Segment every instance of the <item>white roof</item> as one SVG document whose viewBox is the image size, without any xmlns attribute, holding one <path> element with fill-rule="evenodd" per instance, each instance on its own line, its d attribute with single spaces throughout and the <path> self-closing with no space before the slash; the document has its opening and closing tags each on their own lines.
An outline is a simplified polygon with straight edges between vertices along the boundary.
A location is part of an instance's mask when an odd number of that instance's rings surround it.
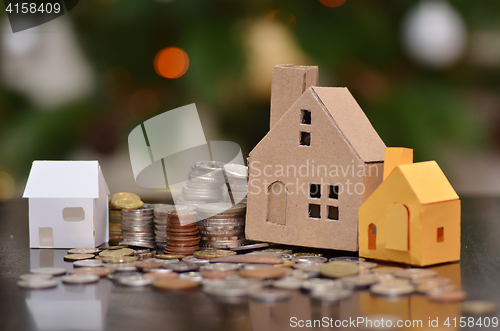
<svg viewBox="0 0 500 331">
<path fill-rule="evenodd" d="M 98 161 L 34 161 L 30 173 L 23 196 L 27 198 L 99 198 L 99 181 L 101 180 L 106 191 L 101 194 L 110 194 L 103 176 Z"/>
</svg>

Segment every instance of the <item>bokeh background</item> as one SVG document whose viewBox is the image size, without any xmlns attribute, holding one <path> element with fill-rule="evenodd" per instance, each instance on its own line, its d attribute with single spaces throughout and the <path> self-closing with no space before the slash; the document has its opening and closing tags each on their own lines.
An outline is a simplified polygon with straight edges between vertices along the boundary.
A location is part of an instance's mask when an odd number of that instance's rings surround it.
<svg viewBox="0 0 500 331">
<path fill-rule="evenodd" d="M 0 23 L 0 201 L 21 197 L 33 160 L 99 160 L 111 192 L 131 191 L 153 200 L 167 200 L 168 192 L 140 188 L 135 184 L 128 154 L 127 139 L 129 132 L 143 121 L 168 110 L 192 103 L 197 104 L 207 140 L 227 140 L 239 143 L 245 156 L 268 131 L 271 72 L 274 65 L 288 63 L 299 65 L 319 65 L 321 86 L 347 86 L 386 144 L 414 148 L 415 161 L 436 159 L 458 192 L 463 195 L 500 195 L 500 15 L 500 1 L 493 0 L 222 0 L 83 0 L 66 15 L 40 26 L 13 35 L 3 8 Z"/>
</svg>

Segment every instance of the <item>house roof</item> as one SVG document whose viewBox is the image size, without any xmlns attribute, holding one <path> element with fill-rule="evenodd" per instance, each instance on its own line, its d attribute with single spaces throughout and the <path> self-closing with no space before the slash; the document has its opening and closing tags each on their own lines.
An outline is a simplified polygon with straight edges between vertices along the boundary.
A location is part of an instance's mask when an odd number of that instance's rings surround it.
<svg viewBox="0 0 500 331">
<path fill-rule="evenodd" d="M 373 127 L 363 111 L 347 88 L 329 87 L 310 87 L 319 101 L 323 106 L 347 141 L 352 147 L 355 153 L 365 162 L 380 162 L 384 160 L 386 146 Z"/>
<path fill-rule="evenodd" d="M 102 180 L 106 191 L 104 194 L 110 194 L 103 176 L 98 161 L 34 161 L 30 173 L 23 196 L 29 198 L 99 198 L 99 181 Z"/>
<path fill-rule="evenodd" d="M 429 161 L 425 162 L 422 162 L 398 166 L 393 173 L 397 171 L 401 172 L 415 194 L 421 204 L 426 204 L 459 199 L 458 196 L 442 171 L 439 166 L 435 161 Z"/>
</svg>

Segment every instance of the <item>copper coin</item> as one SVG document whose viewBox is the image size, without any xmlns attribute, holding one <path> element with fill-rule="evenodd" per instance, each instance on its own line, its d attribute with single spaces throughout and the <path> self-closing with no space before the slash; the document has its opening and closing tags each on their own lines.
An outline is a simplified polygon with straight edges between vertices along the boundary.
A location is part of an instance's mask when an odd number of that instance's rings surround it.
<svg viewBox="0 0 500 331">
<path fill-rule="evenodd" d="M 163 261 L 159 262 L 138 262 L 134 265 L 139 269 L 154 269 L 163 267 L 164 263 Z"/>
<path fill-rule="evenodd" d="M 200 240 L 193 240 L 195 241 L 183 242 L 171 242 L 166 245 L 169 247 L 190 247 L 199 246 Z"/>
<path fill-rule="evenodd" d="M 91 274 L 100 276 L 101 278 L 105 277 L 112 272 L 111 269 L 104 267 L 81 267 L 83 268 L 78 268 L 70 270 L 69 273 L 72 274 Z"/>
<path fill-rule="evenodd" d="M 182 279 L 177 278 L 173 279 L 166 279 L 158 280 L 153 283 L 153 286 L 155 289 L 167 291 L 180 291 L 197 289 L 200 285 L 200 283 L 192 281 L 187 279 Z"/>
<path fill-rule="evenodd" d="M 199 250 L 199 246 L 193 246 L 181 247 L 171 246 L 167 246 L 165 250 L 166 253 L 180 253 L 178 254 L 187 253 L 192 253 Z"/>
<path fill-rule="evenodd" d="M 169 235 L 189 235 L 193 234 L 195 235 L 199 233 L 199 230 L 197 229 L 186 230 L 184 229 L 171 229 L 167 228 L 166 230 L 166 234 Z"/>
<path fill-rule="evenodd" d="M 266 279 L 276 279 L 281 278 L 291 271 L 291 269 L 287 267 L 271 267 L 269 268 L 262 268 L 248 269 L 244 269 L 239 271 L 240 276 L 249 278 Z"/>
<path fill-rule="evenodd" d="M 186 224 L 182 225 L 178 223 L 173 223 L 175 224 L 168 222 L 166 228 L 168 230 L 179 230 L 177 231 L 186 230 L 186 231 L 188 230 L 192 231 L 193 230 L 198 229 L 196 223 Z"/>
<path fill-rule="evenodd" d="M 200 272 L 202 277 L 210 279 L 222 279 L 232 275 L 236 274 L 236 271 L 234 270 L 225 271 L 211 270 L 206 270 L 202 269 Z"/>
<path fill-rule="evenodd" d="M 152 278 L 156 280 L 174 279 L 178 277 L 178 273 L 174 272 L 166 273 L 160 273 L 151 272 L 143 274 L 143 277 Z"/>
<path fill-rule="evenodd" d="M 201 236 L 197 235 L 199 236 L 187 236 L 171 237 L 167 236 L 167 241 L 180 242 L 191 241 L 196 240 L 200 240 L 201 238 Z"/>
</svg>

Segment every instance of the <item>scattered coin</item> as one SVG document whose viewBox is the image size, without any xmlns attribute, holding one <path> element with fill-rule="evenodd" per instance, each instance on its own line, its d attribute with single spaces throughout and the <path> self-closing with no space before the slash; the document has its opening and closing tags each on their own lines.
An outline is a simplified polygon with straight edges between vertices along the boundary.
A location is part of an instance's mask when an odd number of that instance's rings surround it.
<svg viewBox="0 0 500 331">
<path fill-rule="evenodd" d="M 427 293 L 427 296 L 429 300 L 437 302 L 444 303 L 461 302 L 467 298 L 467 294 L 466 292 L 455 289 L 436 289 Z"/>
<path fill-rule="evenodd" d="M 76 261 L 73 263 L 74 267 L 102 267 L 103 265 L 103 260 L 99 259 L 90 259 L 88 260 L 84 260 Z"/>
<path fill-rule="evenodd" d="M 103 256 L 101 260 L 105 263 L 130 263 L 138 261 L 138 257 L 134 256 Z"/>
<path fill-rule="evenodd" d="M 191 280 L 175 278 L 176 279 L 165 279 L 157 280 L 153 282 L 153 286 L 155 289 L 167 291 L 176 291 L 191 290 L 196 289 L 200 286 L 200 282 L 195 282 Z"/>
<path fill-rule="evenodd" d="M 292 259 L 293 262 L 298 263 L 323 263 L 327 261 L 327 258 L 320 256 L 294 256 Z"/>
<path fill-rule="evenodd" d="M 123 272 L 111 273 L 107 275 L 107 279 L 108 279 L 112 281 L 117 281 L 121 278 L 124 278 L 134 276 L 141 276 L 142 274 L 138 272 L 134 271 L 134 272 L 125 271 L 127 272 Z"/>
<path fill-rule="evenodd" d="M 90 259 L 94 259 L 96 255 L 92 254 L 83 254 L 73 253 L 75 254 L 71 254 L 64 256 L 64 260 L 67 261 L 73 261 Z"/>
<path fill-rule="evenodd" d="M 84 267 L 82 268 L 78 268 L 70 270 L 70 274 L 88 274 L 97 275 L 100 277 L 104 277 L 111 273 L 111 269 L 104 267 Z"/>
<path fill-rule="evenodd" d="M 409 269 L 405 269 L 395 272 L 394 274 L 396 277 L 405 278 L 413 280 L 417 280 L 419 279 L 436 277 L 438 275 L 437 271 L 428 269 L 416 268 L 407 268 Z"/>
<path fill-rule="evenodd" d="M 202 265 L 204 265 L 210 263 L 210 260 L 208 259 L 201 259 L 191 255 L 192 256 L 186 256 L 182 258 L 182 261 L 196 263 Z"/>
<path fill-rule="evenodd" d="M 203 259 L 212 259 L 234 255 L 236 255 L 236 252 L 225 250 L 201 250 L 193 253 L 193 254 L 196 258 Z"/>
<path fill-rule="evenodd" d="M 127 246 L 122 245 L 118 245 L 116 246 L 111 246 L 105 247 L 101 247 L 101 250 L 117 250 L 127 248 Z"/>
<path fill-rule="evenodd" d="M 291 269 L 286 267 L 271 267 L 269 268 L 262 268 L 248 269 L 244 269 L 239 271 L 240 276 L 245 277 L 261 279 L 276 279 L 281 278 L 291 271 Z"/>
<path fill-rule="evenodd" d="M 359 262 L 364 262 L 365 260 L 365 259 L 361 257 L 343 256 L 341 257 L 334 257 L 329 259 L 329 262 L 339 261 L 352 262 L 358 263 Z"/>
<path fill-rule="evenodd" d="M 320 272 L 323 276 L 331 278 L 338 278 L 358 274 L 359 272 L 359 266 L 353 263 L 341 261 L 335 261 L 322 264 L 320 268 Z"/>
<path fill-rule="evenodd" d="M 397 296 L 408 295 L 414 292 L 415 288 L 411 283 L 406 280 L 400 279 L 392 279 L 394 280 L 389 280 L 376 284 L 372 285 L 370 288 L 371 293 L 383 296 Z"/>
<path fill-rule="evenodd" d="M 156 253 L 155 258 L 168 260 L 171 259 L 181 259 L 185 256 L 184 255 L 166 254 L 157 254 Z"/>
<path fill-rule="evenodd" d="M 291 249 L 275 248 L 268 248 L 266 249 L 258 251 L 261 252 L 270 252 L 282 254 L 292 254 L 292 250 Z"/>
<path fill-rule="evenodd" d="M 100 257 L 115 256 L 129 256 L 134 254 L 134 250 L 129 248 L 122 248 L 118 249 L 108 249 L 101 252 L 99 254 Z"/>
<path fill-rule="evenodd" d="M 290 276 L 279 279 L 277 280 L 273 283 L 274 287 L 292 290 L 300 289 L 304 280 Z"/>
<path fill-rule="evenodd" d="M 199 267 L 199 265 L 194 263 L 188 262 L 178 261 L 180 262 L 165 263 L 163 267 L 166 269 L 170 269 L 175 272 L 182 272 L 197 271 Z"/>
<path fill-rule="evenodd" d="M 255 300 L 261 301 L 270 302 L 282 301 L 290 299 L 291 295 L 290 291 L 281 289 L 263 288 L 259 288 L 261 289 L 255 289 L 250 291 L 250 297 Z"/>
<path fill-rule="evenodd" d="M 161 268 L 165 265 L 163 261 L 157 262 L 150 261 L 152 262 L 138 262 L 134 265 L 139 269 L 152 269 Z"/>
<path fill-rule="evenodd" d="M 280 254 L 260 253 L 249 253 L 247 254 L 233 255 L 229 256 L 219 257 L 213 260 L 212 262 L 220 262 L 241 263 L 248 263 L 267 264 L 274 265 L 283 263 L 283 260 Z"/>
<path fill-rule="evenodd" d="M 461 307 L 462 311 L 464 314 L 475 315 L 487 315 L 494 314 L 497 310 L 497 304 L 493 302 L 483 301 L 466 301 L 462 303 Z"/>
<path fill-rule="evenodd" d="M 137 269 L 134 262 L 130 263 L 106 263 L 104 266 L 104 267 L 116 272 L 135 272 Z"/>
<path fill-rule="evenodd" d="M 143 274 L 143 276 L 147 278 L 151 278 L 155 280 L 173 279 L 178 277 L 178 273 L 172 272 L 170 269 L 168 273 L 150 272 Z"/>
<path fill-rule="evenodd" d="M 180 273 L 179 276 L 180 279 L 186 279 L 191 280 L 197 282 L 201 282 L 203 278 L 200 272 L 187 272 L 183 273 Z"/>
<path fill-rule="evenodd" d="M 67 251 L 68 254 L 96 254 L 100 252 L 100 249 L 96 248 L 74 248 Z"/>
<path fill-rule="evenodd" d="M 43 274 L 55 276 L 63 275 L 67 273 L 67 270 L 62 268 L 46 267 L 42 267 L 44 268 L 31 269 L 30 272 L 34 274 Z"/>
<path fill-rule="evenodd" d="M 319 257 L 323 256 L 322 254 L 318 253 L 301 252 L 298 252 L 293 254 L 294 257 L 301 257 L 312 256 Z"/>
<path fill-rule="evenodd" d="M 235 271 L 239 269 L 240 268 L 239 265 L 235 264 L 227 263 L 212 263 L 201 267 L 202 270 L 215 271 Z"/>
<path fill-rule="evenodd" d="M 377 275 L 370 273 L 364 273 L 355 276 L 351 276 L 343 278 L 342 277 L 342 282 L 346 284 L 351 285 L 358 288 L 362 288 L 367 287 L 376 283 L 380 280 L 379 279 Z"/>
<path fill-rule="evenodd" d="M 98 282 L 100 278 L 98 275 L 90 274 L 70 274 L 72 275 L 67 275 L 62 277 L 62 282 L 69 284 L 86 284 Z"/>
<path fill-rule="evenodd" d="M 433 290 L 440 289 L 444 289 L 448 290 L 455 289 L 455 287 L 452 283 L 451 279 L 443 277 L 434 277 L 432 278 L 425 278 L 417 280 L 413 280 L 413 282 L 416 287 L 417 292 L 425 294 Z"/>
<path fill-rule="evenodd" d="M 339 290 L 343 289 L 343 285 L 342 281 L 338 280 L 325 279 L 319 278 L 313 278 L 315 279 L 310 279 L 303 281 L 302 285 L 302 289 L 308 291 L 314 291 L 326 289 L 335 289 Z"/>
<path fill-rule="evenodd" d="M 52 275 L 48 274 L 22 274 L 24 275 L 20 275 L 19 278 L 21 280 L 28 280 L 45 279 L 51 279 L 53 278 Z"/>
<path fill-rule="evenodd" d="M 373 273 L 380 274 L 393 274 L 405 269 L 398 267 L 390 267 L 381 266 L 371 269 L 372 274 Z"/>
<path fill-rule="evenodd" d="M 121 277 L 116 280 L 120 284 L 126 286 L 138 287 L 151 285 L 153 282 L 155 280 L 149 277 L 145 277 L 142 275 L 133 275 L 135 276 Z"/>
<path fill-rule="evenodd" d="M 16 283 L 19 287 L 27 289 L 44 289 L 53 288 L 57 286 L 57 282 L 53 279 L 52 279 L 32 278 L 34 279 L 20 280 Z"/>
</svg>

